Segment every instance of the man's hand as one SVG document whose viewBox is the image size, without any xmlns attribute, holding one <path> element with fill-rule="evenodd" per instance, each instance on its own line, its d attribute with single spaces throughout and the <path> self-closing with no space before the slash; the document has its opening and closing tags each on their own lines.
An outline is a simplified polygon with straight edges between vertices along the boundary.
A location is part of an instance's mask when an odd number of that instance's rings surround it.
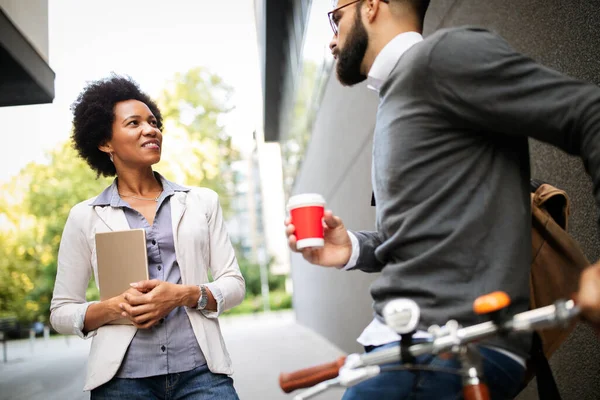
<svg viewBox="0 0 600 400">
<path fill-rule="evenodd" d="M 342 221 L 339 217 L 333 215 L 330 210 L 326 210 L 323 217 L 324 235 L 324 246 L 320 248 L 305 248 L 298 251 L 296 244 L 295 228 L 289 217 L 285 219 L 286 232 L 290 249 L 295 252 L 301 252 L 304 258 L 312 264 L 324 266 L 333 266 L 340 267 L 346 265 L 350 258 L 352 251 L 352 244 L 347 231 Z"/>
<path fill-rule="evenodd" d="M 583 316 L 597 328 L 600 334 L 600 306 L 600 262 L 585 269 L 581 274 L 579 291 L 576 297 L 577 302 L 582 311 Z"/>
<path fill-rule="evenodd" d="M 137 328 L 147 329 L 155 325 L 175 308 L 184 304 L 185 300 L 185 288 L 184 286 L 162 281 L 156 280 L 147 280 L 131 284 L 132 288 L 140 292 L 145 293 L 136 296 L 128 292 L 124 293 L 124 302 L 119 305 L 123 311 L 121 315 L 130 319 Z"/>
</svg>

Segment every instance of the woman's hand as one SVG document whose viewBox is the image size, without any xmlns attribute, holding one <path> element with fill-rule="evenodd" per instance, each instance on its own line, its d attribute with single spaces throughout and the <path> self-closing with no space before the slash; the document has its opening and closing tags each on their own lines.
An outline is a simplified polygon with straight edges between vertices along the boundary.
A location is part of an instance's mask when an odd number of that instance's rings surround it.
<svg viewBox="0 0 600 400">
<path fill-rule="evenodd" d="M 186 304 L 190 294 L 190 288 L 186 286 L 171 283 L 154 279 L 155 280 L 147 280 L 132 284 L 132 289 L 144 293 L 137 295 L 130 293 L 129 291 L 124 294 L 124 301 L 118 305 L 122 311 L 121 316 L 130 319 L 137 328 L 147 329 L 155 325 L 175 308 Z"/>
<path fill-rule="evenodd" d="M 111 302 L 112 306 L 112 307 L 115 311 L 117 315 L 115 315 L 115 319 L 120 319 L 122 310 L 120 308 L 120 304 L 124 302 L 125 302 L 125 296 L 127 295 L 134 296 L 138 296 L 144 294 L 143 292 L 139 291 L 135 288 L 131 287 L 120 295 L 114 297 L 109 300 Z"/>
<path fill-rule="evenodd" d="M 122 310 L 119 305 L 125 301 L 125 296 L 129 296 L 134 297 L 142 295 L 143 293 L 132 287 L 120 295 L 100 302 L 91 304 L 88 308 L 84 318 L 84 325 L 82 331 L 85 334 L 111 322 L 122 318 Z"/>
</svg>

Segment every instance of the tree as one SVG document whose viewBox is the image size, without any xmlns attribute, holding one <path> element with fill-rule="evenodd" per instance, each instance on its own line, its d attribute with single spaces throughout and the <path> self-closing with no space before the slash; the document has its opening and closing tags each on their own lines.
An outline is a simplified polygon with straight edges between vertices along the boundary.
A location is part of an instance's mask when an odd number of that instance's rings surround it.
<svg viewBox="0 0 600 400">
<path fill-rule="evenodd" d="M 230 213 L 230 204 L 235 188 L 235 179 L 231 167 L 231 162 L 239 158 L 239 154 L 232 145 L 231 137 L 225 130 L 220 121 L 222 116 L 233 109 L 229 104 L 232 93 L 232 88 L 225 84 L 219 76 L 212 74 L 202 67 L 197 67 L 183 74 L 176 74 L 160 95 L 158 102 L 164 117 L 165 123 L 163 140 L 167 143 L 163 158 L 158 168 L 173 176 L 177 181 L 192 185 L 201 185 L 212 189 L 219 193 L 221 205 L 226 216 Z"/>
<path fill-rule="evenodd" d="M 251 297 L 261 296 L 262 292 L 261 285 L 262 285 L 260 268 L 260 264 L 245 257 L 241 248 L 241 244 L 234 242 L 233 245 L 236 255 L 241 273 L 244 278 L 246 287 L 246 298 Z M 270 257 L 265 266 L 267 273 L 267 279 L 269 291 L 281 290 L 285 290 L 285 281 L 286 277 L 283 275 L 275 275 L 270 272 L 274 259 Z"/>
<path fill-rule="evenodd" d="M 32 163 L 27 166 L 3 188 L 3 208 L 7 228 L 3 231 L 5 245 L 0 248 L 0 300 L 0 312 L 16 314 L 21 321 L 43 320 L 47 319 L 57 265 L 56 259 L 62 231 L 71 207 L 80 202 L 97 194 L 110 183 L 110 179 L 102 178 L 97 179 L 95 174 L 76 153 L 69 143 L 65 142 L 49 153 L 48 165 Z"/>
</svg>

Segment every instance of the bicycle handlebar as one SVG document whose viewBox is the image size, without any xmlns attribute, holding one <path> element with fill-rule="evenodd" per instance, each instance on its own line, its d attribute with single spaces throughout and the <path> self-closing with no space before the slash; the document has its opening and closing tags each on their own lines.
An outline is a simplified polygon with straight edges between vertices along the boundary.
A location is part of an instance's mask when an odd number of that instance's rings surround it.
<svg viewBox="0 0 600 400">
<path fill-rule="evenodd" d="M 486 384 L 479 384 L 478 385 L 468 386 L 464 389 L 463 396 L 465 400 L 486 400 L 490 398 L 489 390 Z"/>
<path fill-rule="evenodd" d="M 517 314 L 500 324 L 490 321 L 463 328 L 460 328 L 456 321 L 450 321 L 442 328 L 436 327 L 433 341 L 411 345 L 408 349 L 408 353 L 415 357 L 426 354 L 436 354 L 450 350 L 455 347 L 489 337 L 501 332 L 520 332 L 568 325 L 573 318 L 579 315 L 580 310 L 573 300 L 561 300 L 552 305 L 547 306 Z M 309 387 L 337 377 L 341 368 L 352 370 L 396 362 L 400 360 L 400 346 L 398 345 L 374 353 L 352 354 L 332 362 L 286 374 L 280 374 L 280 386 L 287 393 L 300 388 Z"/>
<path fill-rule="evenodd" d="M 334 361 L 303 369 L 290 373 L 284 373 L 280 374 L 279 381 L 280 387 L 286 394 L 298 389 L 310 387 L 327 380 L 337 377 L 339 370 L 345 363 L 346 357 L 343 356 Z"/>
</svg>

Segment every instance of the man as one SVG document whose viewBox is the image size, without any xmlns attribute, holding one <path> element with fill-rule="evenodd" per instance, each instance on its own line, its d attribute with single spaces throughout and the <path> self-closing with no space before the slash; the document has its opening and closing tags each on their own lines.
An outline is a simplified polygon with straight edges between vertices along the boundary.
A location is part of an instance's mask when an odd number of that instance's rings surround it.
<svg viewBox="0 0 600 400">
<path fill-rule="evenodd" d="M 343 85 L 353 85 L 368 79 L 369 86 L 380 94 L 373 144 L 372 180 L 376 202 L 377 232 L 348 232 L 341 221 L 328 210 L 325 215 L 325 247 L 301 250 L 305 259 L 313 264 L 382 273 L 371 288 L 376 317 L 357 340 L 371 352 L 398 342 L 399 336 L 382 322 L 381 312 L 387 301 L 405 296 L 418 302 L 422 315 L 415 338 L 427 337 L 426 327 L 453 318 L 465 326 L 482 321 L 472 312 L 472 300 L 483 294 L 502 289 L 511 297 L 510 313 L 528 310 L 531 236 L 528 137 L 539 139 L 581 156 L 594 182 L 596 199 L 600 202 L 600 88 L 577 81 L 539 65 L 515 51 L 500 37 L 483 29 L 459 28 L 438 31 L 423 41 L 421 33 L 429 0 L 339 0 L 329 17 L 334 33 L 330 48 L 337 61 L 336 74 Z M 392 371 L 348 389 L 343 399 L 395 398 L 428 399 L 451 399 L 460 398 L 461 378 L 445 373 Z M 493 339 L 480 345 L 486 379 L 494 399 L 512 399 L 520 389 L 530 342 L 530 334 Z M 596 264 L 582 274 L 579 301 L 589 319 L 600 321 L 600 264 Z M 457 368 L 455 361 L 434 357 L 419 357 L 416 362 L 436 367 Z M 286 220 L 290 248 L 296 252 L 295 228 Z"/>
</svg>

